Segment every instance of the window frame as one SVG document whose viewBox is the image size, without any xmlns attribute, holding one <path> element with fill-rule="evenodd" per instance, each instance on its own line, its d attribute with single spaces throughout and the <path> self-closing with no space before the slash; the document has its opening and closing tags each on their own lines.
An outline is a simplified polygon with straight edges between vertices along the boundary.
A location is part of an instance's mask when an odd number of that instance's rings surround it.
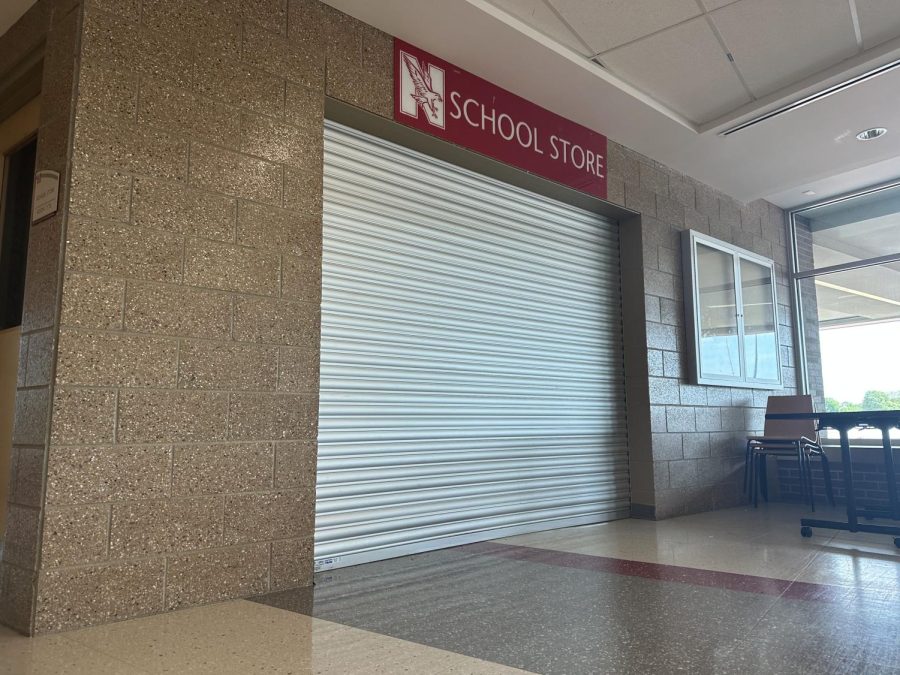
<svg viewBox="0 0 900 675">
<path fill-rule="evenodd" d="M 683 278 L 688 364 L 688 376 L 690 383 L 700 385 L 751 388 L 774 390 L 783 388 L 782 343 L 778 319 L 777 278 L 774 260 L 694 230 L 687 230 L 682 233 Z M 738 344 L 740 367 L 740 376 L 715 376 L 703 375 L 700 348 L 701 321 L 698 312 L 700 306 L 699 293 L 697 245 L 703 245 L 721 252 L 731 257 L 734 277 Z M 748 378 L 746 357 L 744 312 L 741 266 L 742 259 L 768 269 L 770 274 L 772 303 L 776 345 L 775 352 L 777 379 Z"/>
</svg>

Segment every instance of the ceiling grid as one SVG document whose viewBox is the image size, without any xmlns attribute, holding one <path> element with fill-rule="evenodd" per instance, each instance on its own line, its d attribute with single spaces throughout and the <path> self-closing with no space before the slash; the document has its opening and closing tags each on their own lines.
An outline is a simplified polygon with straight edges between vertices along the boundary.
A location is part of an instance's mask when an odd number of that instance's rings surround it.
<svg viewBox="0 0 900 675">
<path fill-rule="evenodd" d="M 854 32 L 857 43 L 858 50 L 860 53 L 864 50 L 861 29 L 859 21 L 858 11 L 855 0 L 848 0 Z"/>
<path fill-rule="evenodd" d="M 768 96 L 864 51 L 865 37 L 856 0 L 666 0 L 488 0 L 505 11 L 552 38 L 563 30 L 578 44 L 579 52 L 700 127 L 706 125 L 741 107 Z M 877 0 L 858 0 L 869 13 L 881 19 L 888 10 Z M 896 21 L 900 24 L 900 3 L 896 3 Z M 719 45 L 717 50 L 710 49 L 713 40 Z M 698 86 L 707 79 L 713 86 Z M 730 75 L 721 68 L 728 63 Z M 744 96 L 734 94 L 738 86 Z M 703 24 L 691 23 L 702 17 Z"/>
</svg>

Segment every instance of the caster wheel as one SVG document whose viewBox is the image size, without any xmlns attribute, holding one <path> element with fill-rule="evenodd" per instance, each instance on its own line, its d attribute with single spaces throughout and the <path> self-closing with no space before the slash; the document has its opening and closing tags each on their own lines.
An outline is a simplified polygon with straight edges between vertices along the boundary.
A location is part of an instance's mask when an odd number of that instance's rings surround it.
<svg viewBox="0 0 900 675">
<path fill-rule="evenodd" d="M 894 543 L 895 547 L 900 548 L 900 537 L 898 537 L 894 539 Z"/>
<path fill-rule="evenodd" d="M 812 528 L 808 526 L 805 526 L 801 527 L 801 536 L 805 538 L 811 538 L 812 536 Z"/>
</svg>

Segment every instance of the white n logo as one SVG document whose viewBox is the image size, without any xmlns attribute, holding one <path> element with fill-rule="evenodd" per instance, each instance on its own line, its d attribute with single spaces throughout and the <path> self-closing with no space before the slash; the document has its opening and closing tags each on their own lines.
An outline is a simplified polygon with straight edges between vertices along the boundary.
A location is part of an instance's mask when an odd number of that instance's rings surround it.
<svg viewBox="0 0 900 675">
<path fill-rule="evenodd" d="M 401 112 L 418 120 L 420 108 L 424 114 L 426 119 L 431 125 L 444 129 L 445 125 L 444 97 L 445 73 L 443 69 L 432 64 L 427 64 L 427 70 L 423 68 L 417 57 L 401 50 L 400 54 L 401 64 L 401 76 L 400 91 L 401 101 L 400 108 Z"/>
</svg>

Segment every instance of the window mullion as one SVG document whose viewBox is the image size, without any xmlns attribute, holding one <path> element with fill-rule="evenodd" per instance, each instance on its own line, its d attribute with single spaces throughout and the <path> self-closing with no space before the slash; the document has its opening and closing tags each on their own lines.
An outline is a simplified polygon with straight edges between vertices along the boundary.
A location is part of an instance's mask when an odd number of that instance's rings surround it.
<svg viewBox="0 0 900 675">
<path fill-rule="evenodd" d="M 738 336 L 738 348 L 741 374 L 740 379 L 742 383 L 746 383 L 748 379 L 746 365 L 745 342 L 744 312 L 741 273 L 740 261 L 741 257 L 737 254 L 733 254 L 732 259 L 734 271 L 735 287 L 735 307 Z"/>
</svg>

